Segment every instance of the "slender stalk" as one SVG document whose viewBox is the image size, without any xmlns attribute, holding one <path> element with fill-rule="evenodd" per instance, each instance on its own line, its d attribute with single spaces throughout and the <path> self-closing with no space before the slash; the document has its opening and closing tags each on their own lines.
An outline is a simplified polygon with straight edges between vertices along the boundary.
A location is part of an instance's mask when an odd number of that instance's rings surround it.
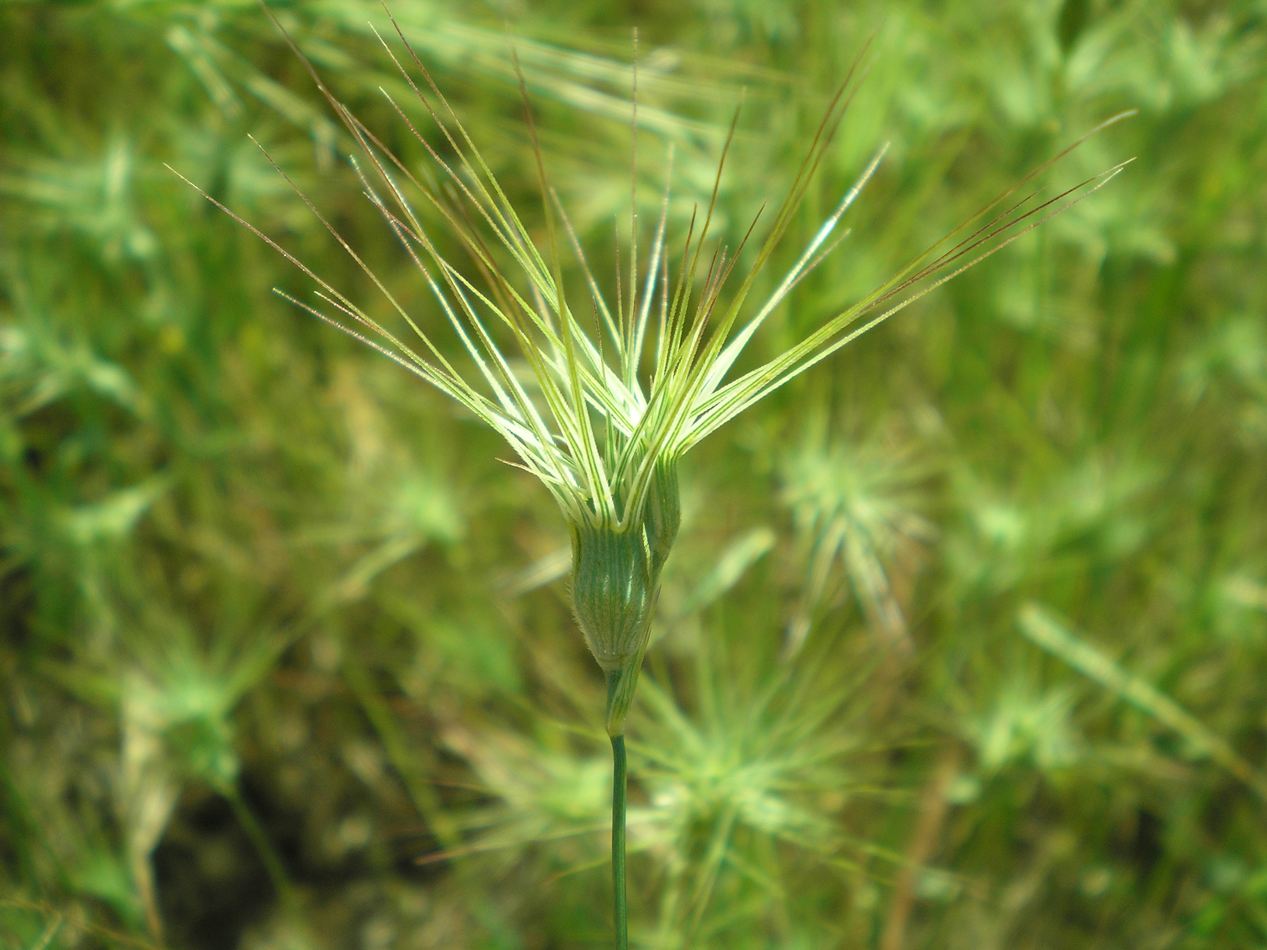
<svg viewBox="0 0 1267 950">
<path fill-rule="evenodd" d="M 626 851 L 627 758 L 623 735 L 612 735 L 611 740 L 613 756 L 612 835 L 612 871 L 616 944 L 619 950 L 628 950 L 628 921 Z"/>
<path fill-rule="evenodd" d="M 623 670 L 615 670 L 607 672 L 607 701 L 606 719 L 613 755 L 612 826 L 612 873 L 614 918 L 617 950 L 628 950 L 628 917 L 626 849 L 627 781 L 627 758 L 623 732 L 623 724 L 641 661 L 640 654 L 631 666 Z"/>
<path fill-rule="evenodd" d="M 262 861 L 267 875 L 284 906 L 293 907 L 295 895 L 280 855 L 270 840 L 259 820 L 244 799 L 236 785 L 224 784 L 218 789 L 228 802 L 237 820 Z"/>
</svg>

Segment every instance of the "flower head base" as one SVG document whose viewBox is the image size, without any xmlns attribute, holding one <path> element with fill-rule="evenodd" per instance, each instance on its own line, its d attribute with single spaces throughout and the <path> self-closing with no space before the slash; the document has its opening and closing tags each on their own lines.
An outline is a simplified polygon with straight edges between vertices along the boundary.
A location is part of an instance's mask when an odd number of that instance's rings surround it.
<svg viewBox="0 0 1267 950">
<path fill-rule="evenodd" d="M 606 523 L 572 524 L 573 572 L 573 600 L 576 617 L 590 649 L 601 668 L 610 674 L 640 660 L 646 646 L 662 570 L 678 531 L 680 516 L 677 469 L 666 464 L 659 467 L 639 522 L 627 527 Z"/>
<path fill-rule="evenodd" d="M 220 206 L 292 262 L 318 285 L 314 304 L 281 294 L 303 309 L 367 344 L 457 401 L 506 438 L 522 467 L 538 478 L 556 499 L 572 530 L 575 612 L 592 653 L 612 679 L 614 696 L 631 687 L 646 644 L 661 572 L 679 526 L 677 468 L 680 458 L 707 435 L 855 338 L 1103 185 L 1123 168 L 1119 165 L 1044 200 L 1035 191 L 1013 201 L 1016 191 L 1082 141 L 1044 163 L 860 300 L 832 316 L 790 349 L 743 373 L 731 373 L 742 352 L 767 320 L 779 313 L 789 293 L 840 244 L 839 222 L 878 167 L 881 148 L 766 298 L 754 308 L 748 299 L 787 231 L 854 93 L 852 68 L 833 98 L 761 242 L 749 249 L 757 220 L 736 247 L 705 250 L 734 123 L 719 162 L 712 198 L 703 215 L 693 214 L 675 268 L 670 266 L 666 232 L 670 191 L 666 188 L 658 223 L 642 260 L 639 245 L 636 148 L 631 179 L 633 197 L 626 273 L 617 273 L 615 296 L 605 296 L 545 171 L 530 108 L 526 110 L 548 240 L 536 243 L 452 107 L 397 27 L 409 68 L 383 43 L 442 142 L 433 145 L 387 91 L 387 99 L 435 165 L 430 172 L 416 172 L 350 113 L 309 65 L 315 83 L 359 147 L 352 162 L 369 199 L 399 242 L 437 306 L 426 319 L 412 315 L 305 194 L 298 196 L 378 289 L 397 329 L 392 329 L 252 225 Z M 563 251 L 567 246 L 575 258 L 592 321 L 581 319 L 564 283 Z M 430 229 L 437 224 L 461 245 L 462 264 L 441 250 Z M 439 346 L 428 327 L 440 314 L 461 348 Z M 632 117 L 637 142 L 636 77 Z M 523 362 L 505 355 L 511 341 Z"/>
<path fill-rule="evenodd" d="M 657 469 L 639 521 L 626 527 L 603 520 L 572 525 L 573 575 L 573 602 L 576 618 L 591 652 L 608 677 L 607 730 L 612 735 L 620 735 L 648 642 L 660 584 L 660 575 L 674 542 L 681 521 L 677 466 L 663 462 Z"/>
</svg>

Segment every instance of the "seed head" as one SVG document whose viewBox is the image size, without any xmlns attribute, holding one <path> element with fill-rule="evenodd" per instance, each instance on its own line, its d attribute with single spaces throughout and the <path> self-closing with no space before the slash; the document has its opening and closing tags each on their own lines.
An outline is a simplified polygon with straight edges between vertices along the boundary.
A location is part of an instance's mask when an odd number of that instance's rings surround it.
<svg viewBox="0 0 1267 950">
<path fill-rule="evenodd" d="M 503 436 L 526 468 L 552 493 L 572 530 L 575 611 L 590 649 L 609 676 L 637 667 L 645 647 L 660 576 L 679 524 L 677 473 L 680 458 L 704 438 L 834 351 L 1103 185 L 1123 168 L 1119 165 L 1046 199 L 1035 191 L 1013 200 L 1020 188 L 1083 140 L 1040 166 L 856 303 L 826 318 L 817 329 L 775 357 L 741 374 L 732 371 L 744 349 L 805 276 L 821 265 L 846 235 L 837 227 L 877 168 L 886 149 L 879 149 L 766 299 L 753 306 L 752 290 L 783 240 L 855 92 L 856 65 L 837 89 L 768 228 L 750 251 L 761 212 L 736 248 L 712 247 L 710 234 L 719 186 L 736 126 L 731 123 L 708 207 L 692 215 L 675 268 L 670 266 L 666 233 L 670 192 L 666 184 L 658 223 L 642 258 L 636 212 L 631 212 L 627 275 L 617 275 L 617 295 L 605 296 L 546 172 L 525 90 L 524 97 L 547 239 L 536 243 L 456 113 L 393 20 L 405 59 L 382 42 L 441 141 L 432 143 L 388 91 L 383 94 L 435 165 L 432 173 L 416 173 L 340 102 L 296 47 L 292 46 L 358 148 L 352 162 L 366 195 L 398 240 L 437 305 L 428 316 L 412 314 L 303 192 L 297 195 L 379 291 L 392 320 L 375 317 L 258 229 L 219 206 L 291 261 L 317 285 L 314 302 L 282 297 L 372 347 L 455 400 Z M 563 251 L 568 247 L 576 260 L 592 320 L 581 320 L 564 284 Z M 437 315 L 450 325 L 464 355 L 455 358 L 431 336 Z M 466 253 L 462 264 L 443 253 L 430 234 L 441 227 Z M 615 677 L 613 691 L 632 690 L 632 678 Z M 635 209 L 638 175 L 635 149 L 631 181 Z M 636 71 L 631 119 L 637 140 Z M 512 342 L 523 362 L 512 362 L 504 347 Z"/>
</svg>

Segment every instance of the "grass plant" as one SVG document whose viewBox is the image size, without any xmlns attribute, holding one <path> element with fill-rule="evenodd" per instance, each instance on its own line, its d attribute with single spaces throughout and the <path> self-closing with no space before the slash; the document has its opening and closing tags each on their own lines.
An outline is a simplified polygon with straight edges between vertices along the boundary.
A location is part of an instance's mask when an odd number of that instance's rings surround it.
<svg viewBox="0 0 1267 950">
<path fill-rule="evenodd" d="M 1260 772 L 1267 473 L 1261 306 L 1264 22 L 1255 7 L 1052 2 L 983 11 L 973 5 L 704 3 L 674 6 L 413 4 L 395 12 L 446 104 L 391 35 L 401 73 L 366 23 L 386 22 L 377 3 L 337 0 L 274 7 L 340 106 L 310 94 L 304 65 L 253 2 L 20 2 L 0 6 L 0 875 L 0 947 L 574 946 L 611 944 L 611 748 L 587 727 L 608 700 L 576 613 L 610 662 L 637 671 L 619 640 L 646 636 L 636 714 L 627 716 L 626 861 L 631 944 L 653 946 L 1228 947 L 1265 942 Z M 1141 115 L 1093 138 L 977 221 L 982 223 L 1058 174 L 1077 184 L 1132 153 L 1142 164 L 815 368 L 796 372 L 972 256 L 967 254 L 863 312 L 920 249 L 915 276 L 975 229 L 937 240 L 1099 120 L 1134 105 Z M 426 397 L 375 351 L 266 303 L 272 285 L 359 332 L 478 408 Z M 309 296 L 288 265 L 204 203 L 162 166 L 177 168 L 345 295 Z M 862 85 L 810 174 L 805 157 L 860 39 L 878 29 Z M 574 609 L 573 534 L 645 576 L 625 593 L 592 569 L 588 607 Z M 889 148 L 853 204 L 783 294 L 784 282 L 885 141 Z M 391 299 L 315 219 L 297 188 L 358 253 Z M 638 26 L 636 125 L 629 37 Z"/>
<path fill-rule="evenodd" d="M 349 111 L 295 44 L 290 45 L 360 151 L 352 162 L 366 195 L 389 227 L 465 350 L 470 365 L 464 372 L 442 353 L 423 316 L 411 312 L 346 238 L 265 150 L 265 156 L 380 293 L 401 330 L 393 330 L 278 243 L 206 192 L 202 194 L 270 245 L 317 284 L 314 304 L 278 291 L 295 305 L 376 350 L 462 405 L 511 444 L 517 462 L 547 488 L 564 514 L 572 539 L 572 603 L 579 627 L 607 682 L 605 720 L 613 756 L 612 863 L 616 944 L 629 946 L 626 845 L 627 769 L 624 727 L 647 649 L 663 571 L 681 521 L 678 479 L 679 460 L 698 442 L 867 331 L 1105 185 L 1125 167 L 1122 163 L 1051 195 L 1017 193 L 1085 139 L 1032 170 L 887 280 L 772 358 L 742 372 L 734 370 L 750 341 L 807 276 L 826 261 L 848 233 L 837 228 L 879 166 L 886 148 L 878 149 L 768 295 L 745 310 L 752 290 L 779 246 L 856 93 L 857 60 L 837 88 L 767 229 L 747 260 L 747 245 L 761 223 L 760 211 L 736 247 L 710 245 L 714 213 L 738 114 L 722 149 L 708 206 L 692 212 L 677 267 L 670 262 L 668 227 L 669 186 L 644 262 L 640 256 L 637 70 L 632 73 L 630 221 L 626 274 L 617 269 L 613 298 L 605 297 L 546 169 L 525 81 L 515 59 L 545 225 L 544 246 L 539 246 L 465 126 L 400 26 L 388 13 L 403 54 L 378 37 L 435 133 L 434 145 L 388 89 L 383 94 L 435 166 L 418 173 Z M 577 259 L 593 320 L 583 321 L 565 291 L 562 259 L 566 242 Z M 439 248 L 424 217 L 429 207 L 461 247 L 469 264 L 464 271 Z M 883 596 L 873 557 L 854 552 L 859 571 L 866 571 L 873 605 Z M 503 353 L 502 334 L 514 341 L 529 378 Z M 867 545 L 869 532 L 854 524 L 844 534 Z M 1090 135 L 1125 117 L 1125 112 L 1102 123 Z"/>
</svg>

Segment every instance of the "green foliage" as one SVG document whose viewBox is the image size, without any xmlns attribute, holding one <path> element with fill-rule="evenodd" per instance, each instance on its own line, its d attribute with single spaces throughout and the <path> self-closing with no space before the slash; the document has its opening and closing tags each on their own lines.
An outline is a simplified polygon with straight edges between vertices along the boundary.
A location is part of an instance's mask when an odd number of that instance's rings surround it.
<svg viewBox="0 0 1267 950">
<path fill-rule="evenodd" d="M 681 531 L 666 564 L 642 689 L 628 718 L 631 935 L 640 946 L 1231 947 L 1267 943 L 1267 838 L 1262 819 L 1267 597 L 1267 326 L 1262 291 L 1267 211 L 1267 9 L 1260 4 L 1049 2 L 1013 6 L 716 2 L 681 5 L 400 3 L 394 11 L 536 240 L 547 234 L 510 49 L 518 53 L 550 179 L 606 300 L 628 300 L 630 34 L 639 27 L 639 217 L 649 235 L 661 211 L 667 145 L 675 150 L 667 231 L 675 256 L 695 204 L 703 217 L 734 105 L 744 100 L 710 228 L 733 253 L 763 201 L 771 222 L 847 64 L 873 33 L 869 72 L 750 299 L 767 301 L 882 142 L 890 143 L 833 256 L 793 286 L 733 364 L 767 398 L 681 461 Z M 375 290 L 245 137 L 250 132 L 353 243 L 395 297 L 434 331 L 445 318 L 344 159 L 352 144 L 255 2 L 20 2 L 0 5 L 0 900 L 0 947 L 575 947 L 608 941 L 608 760 L 601 677 L 575 628 L 566 580 L 569 537 L 547 492 L 511 462 L 504 443 L 381 358 L 285 306 L 268 289 L 303 294 L 303 279 L 163 168 L 176 167 L 360 301 Z M 777 392 L 764 369 L 933 245 L 943 233 L 1108 115 L 1140 109 L 1069 156 L 1041 198 L 1137 155 L 1114 183 Z M 377 2 L 276 3 L 272 7 L 342 100 L 415 169 L 428 160 L 379 88 L 404 105 L 411 94 L 369 28 L 387 25 Z M 581 269 L 564 253 L 559 266 L 581 320 L 595 319 Z M 438 252 L 466 260 L 461 242 L 435 229 Z M 757 260 L 759 242 L 738 252 L 737 275 Z"/>
</svg>

